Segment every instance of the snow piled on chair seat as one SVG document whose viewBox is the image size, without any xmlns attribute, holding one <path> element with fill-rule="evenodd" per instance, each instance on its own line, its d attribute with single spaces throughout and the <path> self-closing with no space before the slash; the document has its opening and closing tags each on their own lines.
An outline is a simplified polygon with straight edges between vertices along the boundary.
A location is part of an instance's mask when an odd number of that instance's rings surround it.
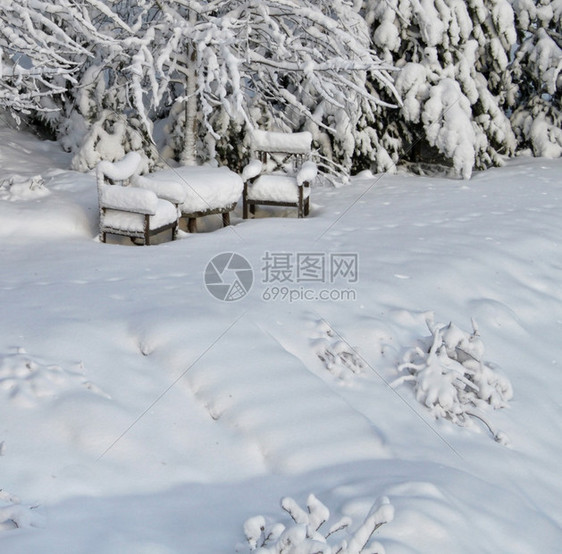
<svg viewBox="0 0 562 554">
<path fill-rule="evenodd" d="M 271 175 L 263 175 L 253 184 L 248 187 L 248 198 L 252 200 L 283 202 L 291 202 L 296 203 L 298 200 L 298 186 L 295 177 L 279 174 L 273 174 Z M 310 195 L 310 187 L 303 187 L 303 197 L 306 198 Z"/>
<path fill-rule="evenodd" d="M 256 130 L 252 132 L 252 142 L 253 146 L 256 151 L 271 152 L 280 152 L 290 154 L 309 154 L 311 149 L 312 135 L 310 132 L 289 133 L 265 131 Z"/>
<path fill-rule="evenodd" d="M 191 166 L 185 166 L 155 172 L 145 177 L 157 181 L 162 180 L 179 182 L 186 192 L 186 199 L 180 207 L 183 213 L 191 213 L 227 207 L 237 202 L 242 194 L 243 186 L 242 177 L 225 167 Z"/>
<path fill-rule="evenodd" d="M 121 211 L 107 210 L 103 220 L 103 226 L 107 228 L 112 228 L 132 232 L 143 232 L 144 228 L 144 215 L 136 213 L 126 212 Z M 155 214 L 149 217 L 149 227 L 151 231 L 175 222 L 177 218 L 175 206 L 167 201 L 158 199 Z"/>
</svg>

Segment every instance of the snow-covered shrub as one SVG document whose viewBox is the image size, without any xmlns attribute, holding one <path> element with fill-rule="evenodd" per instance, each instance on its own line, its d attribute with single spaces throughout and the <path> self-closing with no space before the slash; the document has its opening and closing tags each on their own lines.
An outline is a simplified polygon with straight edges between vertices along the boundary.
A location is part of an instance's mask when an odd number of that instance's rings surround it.
<svg viewBox="0 0 562 554">
<path fill-rule="evenodd" d="M 77 388 L 84 388 L 96 394 L 107 396 L 95 385 L 85 378 L 82 364 L 76 369 L 65 369 L 57 364 L 51 364 L 37 357 L 29 355 L 23 348 L 18 348 L 15 354 L 0 354 L 0 399 L 5 398 L 15 402 L 20 406 L 29 407 L 34 407 L 39 399 L 52 398 L 69 390 Z"/>
<path fill-rule="evenodd" d="M 98 158 L 116 159 L 132 149 L 144 150 L 150 167 L 157 163 L 156 144 L 182 165 L 216 160 L 240 168 L 247 149 L 240 136 L 249 128 L 312 132 L 320 169 L 343 174 L 364 169 L 391 172 L 400 161 L 417 168 L 433 162 L 452 167 L 460 177 L 469 177 L 472 170 L 499 164 L 518 149 L 530 149 L 535 155 L 562 156 L 561 120 L 562 54 L 562 0 L 378 0 L 222 1 L 159 2 L 155 0 L 76 2 L 69 0 L 9 0 L 0 11 L 0 106 L 49 128 L 67 150 L 77 153 L 74 168 L 92 168 Z"/>
<path fill-rule="evenodd" d="M 505 407 L 513 395 L 512 387 L 508 379 L 498 373 L 491 364 L 483 360 L 484 348 L 474 321 L 472 333 L 467 333 L 451 323 L 446 325 L 427 322 L 431 335 L 422 341 L 424 346 L 411 348 L 406 352 L 403 362 L 398 367 L 398 371 L 409 373 L 392 382 L 394 387 L 406 382 L 412 382 L 417 400 L 428 408 L 436 418 L 445 418 L 461 426 L 467 426 L 473 423 L 473 418 L 480 420 L 490 431 L 496 441 L 503 443 L 509 442 L 503 433 L 495 432 L 483 414 L 489 408 L 497 409 Z"/>
<path fill-rule="evenodd" d="M 37 510 L 38 506 L 28 506 L 22 505 L 20 499 L 2 489 L 0 489 L 0 531 L 15 529 L 19 528 L 38 527 L 43 526 L 43 519 L 41 515 Z"/>
<path fill-rule="evenodd" d="M 17 175 L 13 175 L 8 179 L 0 181 L 0 199 L 3 199 L 12 201 L 36 199 L 50 194 L 50 192 L 45 186 L 44 180 L 41 175 L 36 175 L 30 178 Z"/>
<path fill-rule="evenodd" d="M 338 379 L 345 380 L 352 376 L 363 372 L 365 365 L 363 361 L 354 348 L 335 334 L 332 328 L 327 325 L 322 325 L 320 331 L 320 338 L 313 340 L 313 347 L 318 357 L 324 364 L 327 370 Z"/>
<path fill-rule="evenodd" d="M 384 524 L 393 520 L 394 509 L 386 496 L 375 504 L 362 524 L 354 529 L 350 517 L 342 517 L 327 528 L 323 528 L 330 518 L 330 510 L 312 494 L 307 499 L 306 510 L 302 509 L 293 498 L 284 498 L 281 503 L 282 508 L 292 517 L 292 523 L 288 528 L 282 523 L 267 523 L 263 516 L 256 516 L 246 521 L 244 528 L 247 545 L 237 549 L 238 552 L 253 552 L 261 554 L 385 554 L 384 546 L 373 539 L 374 532 Z M 335 537 L 342 533 L 346 535 L 342 540 Z"/>
</svg>

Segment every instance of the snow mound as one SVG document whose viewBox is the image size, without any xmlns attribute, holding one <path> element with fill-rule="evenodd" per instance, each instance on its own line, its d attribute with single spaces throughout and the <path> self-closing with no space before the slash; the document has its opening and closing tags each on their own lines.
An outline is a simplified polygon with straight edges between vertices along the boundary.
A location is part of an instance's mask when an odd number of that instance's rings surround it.
<svg viewBox="0 0 562 554">
<path fill-rule="evenodd" d="M 34 527 L 39 527 L 43 526 L 43 518 L 37 511 L 38 506 L 28 506 L 22 505 L 20 500 L 15 496 L 1 489 L 0 490 L 0 532 L 15 529 Z"/>
<path fill-rule="evenodd" d="M 27 407 L 34 407 L 39 399 L 55 397 L 63 392 L 78 388 L 84 388 L 96 394 L 106 396 L 101 390 L 86 379 L 81 364 L 77 370 L 64 369 L 58 365 L 48 363 L 38 358 L 28 355 L 23 348 L 19 348 L 17 353 L 0 356 L 0 394 L 19 405 Z"/>
<path fill-rule="evenodd" d="M 46 187 L 43 179 L 41 175 L 36 175 L 30 178 L 17 175 L 13 176 L 0 182 L 0 200 L 17 201 L 34 200 L 48 195 L 50 192 Z"/>
<path fill-rule="evenodd" d="M 363 373 L 365 367 L 365 363 L 357 352 L 355 348 L 352 347 L 327 324 L 320 324 L 320 338 L 312 340 L 313 347 L 318 357 L 324 364 L 327 370 L 335 377 L 344 381 L 348 381 L 354 376 Z"/>
</svg>

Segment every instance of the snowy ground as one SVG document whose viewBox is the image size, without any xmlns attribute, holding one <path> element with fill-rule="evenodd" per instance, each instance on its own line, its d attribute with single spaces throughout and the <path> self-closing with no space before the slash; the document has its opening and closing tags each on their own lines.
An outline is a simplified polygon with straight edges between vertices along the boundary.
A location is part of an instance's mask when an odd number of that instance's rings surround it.
<svg viewBox="0 0 562 554">
<path fill-rule="evenodd" d="M 207 554 L 246 551 L 243 524 L 255 515 L 290 524 L 279 503 L 287 495 L 303 505 L 311 492 L 329 508 L 334 519 L 346 514 L 358 525 L 378 498 L 386 495 L 395 509 L 395 519 L 378 529 L 375 537 L 390 554 L 437 553 L 560 553 L 562 514 L 562 409 L 561 405 L 562 263 L 562 160 L 519 159 L 464 181 L 406 176 L 363 177 L 340 189 L 315 189 L 310 218 L 264 217 L 246 222 L 234 216 L 232 228 L 221 229 L 215 220 L 204 222 L 201 233 L 147 248 L 97 242 L 97 202 L 94 177 L 68 171 L 68 158 L 53 145 L 0 128 L 0 355 L 0 553 Z M 514 395 L 507 408 L 486 412 L 489 421 L 510 438 L 510 447 L 497 443 L 481 423 L 462 428 L 444 419 L 434 420 L 407 383 L 391 389 L 405 351 L 429 335 L 426 320 L 429 315 L 471 332 L 471 317 L 478 323 L 487 359 L 512 383 Z M 335 281 L 284 283 L 294 301 L 282 297 L 266 268 L 266 256 L 280 263 L 290 253 L 289 277 L 297 281 L 296 258 L 329 261 L 331 254 L 358 256 L 357 280 L 341 273 Z M 205 288 L 203 276 L 209 260 L 223 251 L 243 255 L 255 269 L 252 291 L 236 303 L 217 300 Z M 336 302 L 295 297 L 323 292 L 356 295 Z M 317 353 L 335 358 L 330 371 Z M 44 186 L 28 183 L 33 175 L 42 175 Z"/>
</svg>

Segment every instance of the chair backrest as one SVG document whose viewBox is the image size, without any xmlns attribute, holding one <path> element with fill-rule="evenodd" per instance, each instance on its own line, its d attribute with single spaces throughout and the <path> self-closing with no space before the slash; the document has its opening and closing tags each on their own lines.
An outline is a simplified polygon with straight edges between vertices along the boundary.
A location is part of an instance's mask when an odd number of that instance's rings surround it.
<svg viewBox="0 0 562 554">
<path fill-rule="evenodd" d="M 266 165 L 268 172 L 274 171 L 280 169 L 291 172 L 296 172 L 304 162 L 310 158 L 312 141 L 312 134 L 308 132 L 289 133 L 281 132 L 255 130 L 252 134 L 252 145 L 253 155 Z"/>
<path fill-rule="evenodd" d="M 125 155 L 122 159 L 116 162 L 103 161 L 99 162 L 96 168 L 96 173 L 98 185 L 105 184 L 117 184 L 115 183 L 128 184 L 129 179 L 136 174 L 142 160 L 141 155 L 137 152 L 131 151 Z"/>
<path fill-rule="evenodd" d="M 100 161 L 96 167 L 96 174 L 98 194 L 98 203 L 100 214 L 100 225 L 103 218 L 103 213 L 105 208 L 114 208 L 117 206 L 124 206 L 125 199 L 119 190 L 111 190 L 115 184 L 128 185 L 131 177 L 136 174 L 142 159 L 141 155 L 137 152 L 128 152 L 121 160 L 116 162 Z M 122 198 L 117 204 L 113 201 L 118 197 Z"/>
</svg>

